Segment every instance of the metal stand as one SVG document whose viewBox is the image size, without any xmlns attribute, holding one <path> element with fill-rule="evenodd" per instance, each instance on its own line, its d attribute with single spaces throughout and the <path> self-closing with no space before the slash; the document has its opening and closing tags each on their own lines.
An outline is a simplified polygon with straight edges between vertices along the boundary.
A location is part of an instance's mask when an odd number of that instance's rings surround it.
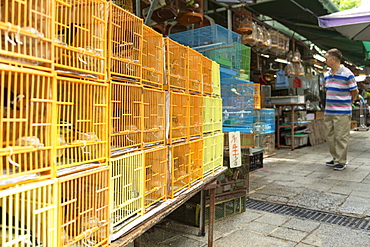
<svg viewBox="0 0 370 247">
<path fill-rule="evenodd" d="M 354 131 L 361 131 L 359 130 L 368 131 L 369 129 L 370 128 L 366 126 L 366 108 L 365 108 L 366 106 L 362 100 L 360 100 L 360 124 L 359 126 L 354 128 Z"/>
</svg>

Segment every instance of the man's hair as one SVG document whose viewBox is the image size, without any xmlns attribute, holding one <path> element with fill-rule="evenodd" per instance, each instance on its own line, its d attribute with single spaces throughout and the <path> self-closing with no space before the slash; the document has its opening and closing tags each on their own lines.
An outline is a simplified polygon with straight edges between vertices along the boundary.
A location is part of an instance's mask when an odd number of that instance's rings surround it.
<svg viewBox="0 0 370 247">
<path fill-rule="evenodd" d="M 327 53 L 331 56 L 335 58 L 340 62 L 341 62 L 342 58 L 342 53 L 336 48 L 334 48 L 327 51 Z"/>
</svg>

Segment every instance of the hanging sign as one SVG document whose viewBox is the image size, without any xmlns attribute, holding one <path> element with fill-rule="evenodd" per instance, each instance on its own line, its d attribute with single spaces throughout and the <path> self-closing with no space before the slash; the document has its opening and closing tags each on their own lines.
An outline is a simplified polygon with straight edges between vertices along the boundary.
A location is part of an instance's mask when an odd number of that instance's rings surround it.
<svg viewBox="0 0 370 247">
<path fill-rule="evenodd" d="M 230 164 L 230 168 L 234 168 L 242 166 L 241 165 L 241 157 L 240 138 L 240 132 L 238 131 L 234 132 L 230 132 L 228 133 L 229 139 L 229 154 Z"/>
</svg>

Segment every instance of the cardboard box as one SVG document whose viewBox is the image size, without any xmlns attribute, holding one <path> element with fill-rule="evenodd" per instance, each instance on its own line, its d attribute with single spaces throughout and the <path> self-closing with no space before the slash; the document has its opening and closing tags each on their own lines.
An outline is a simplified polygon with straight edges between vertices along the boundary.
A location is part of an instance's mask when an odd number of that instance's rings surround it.
<svg viewBox="0 0 370 247">
<path fill-rule="evenodd" d="M 315 114 L 315 119 L 324 119 L 324 111 L 316 111 Z"/>
</svg>

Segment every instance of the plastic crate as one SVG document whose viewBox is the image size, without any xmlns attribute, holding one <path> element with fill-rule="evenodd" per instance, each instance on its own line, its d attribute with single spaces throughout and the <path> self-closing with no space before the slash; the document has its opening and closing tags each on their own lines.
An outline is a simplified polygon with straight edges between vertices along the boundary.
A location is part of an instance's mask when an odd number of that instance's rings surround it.
<svg viewBox="0 0 370 247">
<path fill-rule="evenodd" d="M 168 152 L 167 154 L 168 148 L 166 147 L 160 147 L 144 151 L 145 157 L 145 167 L 144 200 L 144 207 L 147 209 L 161 200 L 167 200 L 167 180 L 168 176 L 167 172 L 168 164 Z"/>
<path fill-rule="evenodd" d="M 0 222 L 2 227 L 0 229 L 0 246 L 54 246 L 58 243 L 57 236 L 57 196 L 57 184 L 53 179 L 40 182 L 27 184 L 0 191 L 0 208 L 1 218 Z"/>
<path fill-rule="evenodd" d="M 213 127 L 214 117 L 215 107 L 214 102 L 215 104 L 214 98 L 208 96 L 204 96 L 203 101 L 203 133 L 213 132 Z"/>
<path fill-rule="evenodd" d="M 170 126 L 169 143 L 172 144 L 178 142 L 185 141 L 190 139 L 189 120 L 190 122 L 190 103 L 189 94 L 178 93 L 174 92 L 169 92 L 170 96 Z"/>
<path fill-rule="evenodd" d="M 110 220 L 109 213 L 109 168 L 106 166 L 78 173 L 58 179 L 58 196 L 59 200 L 58 209 L 58 242 L 59 246 L 83 246 L 87 245 L 100 246 L 107 246 L 109 239 L 109 224 Z M 51 246 L 55 246 L 54 242 Z"/>
<path fill-rule="evenodd" d="M 167 88 L 171 90 L 179 90 L 184 92 L 188 92 L 189 87 L 188 82 L 188 74 L 189 70 L 188 65 L 188 51 L 189 51 L 188 47 L 182 45 L 174 41 L 167 37 L 164 40 L 166 48 L 165 55 L 166 58 Z"/>
<path fill-rule="evenodd" d="M 204 144 L 203 139 L 198 139 L 200 140 L 196 140 L 189 142 L 190 146 L 190 182 L 193 182 L 202 179 L 204 174 L 203 169 L 203 160 L 204 156 L 203 151 Z"/>
<path fill-rule="evenodd" d="M 107 2 L 104 0 L 56 0 L 55 13 L 55 37 L 54 48 L 55 46 L 54 59 L 55 69 L 59 74 L 63 74 L 71 76 L 84 77 L 105 82 L 106 68 L 106 50 L 107 46 L 106 42 L 107 32 L 107 10 L 106 12 Z"/>
<path fill-rule="evenodd" d="M 221 92 L 220 75 L 220 65 L 217 63 L 213 61 L 212 62 L 212 95 L 215 96 L 221 96 Z"/>
<path fill-rule="evenodd" d="M 141 149 L 143 141 L 142 137 L 143 133 L 143 87 L 139 85 L 127 84 L 112 81 L 110 84 L 111 88 L 111 108 L 110 110 L 111 114 L 110 148 L 113 155 L 127 151 L 131 151 Z"/>
<path fill-rule="evenodd" d="M 43 70 L 51 71 L 53 68 L 52 64 L 53 54 L 53 41 L 54 33 L 52 32 L 54 20 L 54 1 L 42 0 L 27 0 L 23 1 L 15 0 L 1 0 L 0 21 L 0 33 L 2 40 L 0 47 L 0 62 L 11 62 L 21 63 L 28 66 Z"/>
<path fill-rule="evenodd" d="M 207 77 L 206 78 L 207 83 L 210 80 L 209 75 L 209 70 L 206 69 L 208 68 L 202 68 L 203 63 L 204 59 L 203 60 L 203 55 L 196 51 L 190 48 L 188 48 L 188 56 L 189 74 L 188 78 L 189 92 L 192 93 L 197 93 L 199 94 L 203 92 L 203 77 Z M 206 63 L 205 66 L 207 65 Z"/>
<path fill-rule="evenodd" d="M 59 173 L 70 173 L 77 169 L 79 165 L 95 163 L 106 163 L 109 154 L 107 150 L 108 136 L 108 84 L 104 84 L 90 81 L 63 77 L 57 77 L 57 118 L 59 121 L 57 124 L 56 161 L 55 163 Z"/>
<path fill-rule="evenodd" d="M 202 59 L 202 64 L 203 82 L 203 94 L 206 95 L 212 95 L 213 91 L 213 80 L 212 75 L 213 75 L 212 71 L 213 67 L 213 63 L 212 60 L 208 59 L 208 58 L 203 56 Z"/>
<path fill-rule="evenodd" d="M 159 88 L 163 88 L 164 53 L 163 36 L 159 33 L 155 31 L 150 27 L 143 25 L 143 40 L 142 63 L 142 83 L 148 86 Z"/>
<path fill-rule="evenodd" d="M 108 66 L 110 79 L 114 80 L 123 81 L 128 80 L 135 83 L 141 83 L 142 71 L 143 30 L 143 20 L 120 7 L 112 3 L 109 3 L 108 30 Z"/>
<path fill-rule="evenodd" d="M 223 99 L 221 98 L 214 98 L 214 110 L 213 127 L 213 131 L 220 131 L 221 133 L 222 129 L 223 118 L 222 111 Z"/>
<path fill-rule="evenodd" d="M 260 88 L 260 84 L 258 83 L 254 83 L 254 109 L 261 109 L 261 99 Z"/>
<path fill-rule="evenodd" d="M 157 145 L 163 145 L 165 142 L 165 91 L 148 88 L 144 88 L 143 90 L 144 96 L 143 94 L 144 106 L 144 125 L 143 136 L 144 148 L 150 148 Z"/>
<path fill-rule="evenodd" d="M 297 132 L 294 136 L 294 146 L 300 146 L 307 145 L 308 141 L 308 134 L 298 133 Z M 291 139 L 292 135 L 288 134 L 289 135 L 285 135 L 285 144 L 289 146 L 292 145 L 292 141 Z"/>
<path fill-rule="evenodd" d="M 204 166 L 203 170 L 204 172 L 204 176 L 207 176 L 214 173 L 217 169 L 223 165 L 223 133 L 219 132 L 221 133 L 209 134 L 208 134 L 203 137 L 204 141 Z"/>
<path fill-rule="evenodd" d="M 110 159 L 111 174 L 110 179 L 110 185 L 111 189 L 110 194 L 110 224 L 111 232 L 116 232 L 124 226 L 136 218 L 144 214 L 144 187 L 145 183 L 144 180 L 145 176 L 144 171 L 144 154 L 142 151 L 128 154 Z"/>
<path fill-rule="evenodd" d="M 255 170 L 258 169 L 263 168 L 263 149 L 252 149 L 252 154 L 254 155 L 245 155 L 247 158 L 249 166 L 249 170 L 250 172 Z"/>
<path fill-rule="evenodd" d="M 173 198 L 182 190 L 190 187 L 191 177 L 191 168 L 190 143 L 183 143 L 179 144 L 170 146 L 171 168 L 171 173 L 169 193 L 169 198 Z"/>
<path fill-rule="evenodd" d="M 189 98 L 189 129 L 190 137 L 194 137 L 201 138 L 203 134 L 203 104 L 204 97 L 202 96 L 194 95 L 190 95 Z"/>
<path fill-rule="evenodd" d="M 0 150 L 0 163 L 2 168 L 0 171 L 0 188 L 28 181 L 51 178 L 52 162 L 52 146 L 54 135 L 53 123 L 55 96 L 54 92 L 55 86 L 54 76 L 50 73 L 2 64 L 0 68 L 1 83 L 0 94 L 2 101 L 0 108 L 0 120 L 1 128 L 0 143 L 2 143 Z"/>
</svg>

